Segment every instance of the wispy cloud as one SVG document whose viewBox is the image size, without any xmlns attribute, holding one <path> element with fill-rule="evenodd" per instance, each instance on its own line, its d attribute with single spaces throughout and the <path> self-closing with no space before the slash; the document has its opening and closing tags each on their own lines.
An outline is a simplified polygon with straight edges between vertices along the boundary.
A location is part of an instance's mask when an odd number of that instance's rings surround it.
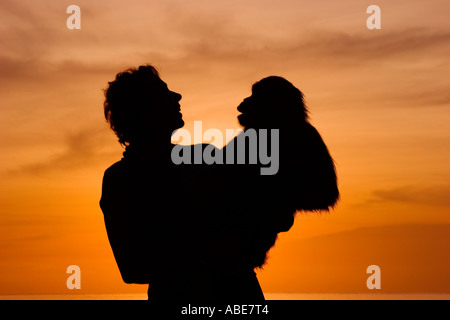
<svg viewBox="0 0 450 320">
<path fill-rule="evenodd" d="M 410 203 L 417 204 L 422 204 L 434 206 L 450 206 L 450 185 L 436 185 L 432 186 L 405 186 L 392 189 L 388 190 L 377 190 L 372 193 L 379 199 L 385 201 L 390 201 Z"/>
<path fill-rule="evenodd" d="M 118 154 L 117 150 L 112 150 L 108 147 L 104 147 L 105 143 L 111 141 L 111 136 L 105 128 L 106 127 L 92 128 L 88 128 L 82 131 L 69 134 L 66 137 L 63 151 L 57 152 L 52 156 L 45 160 L 24 165 L 10 170 L 6 172 L 6 176 L 13 177 L 23 175 L 29 175 L 40 176 L 52 173 L 73 171 L 87 169 L 105 161 L 105 159 L 112 159 L 116 160 Z"/>
</svg>

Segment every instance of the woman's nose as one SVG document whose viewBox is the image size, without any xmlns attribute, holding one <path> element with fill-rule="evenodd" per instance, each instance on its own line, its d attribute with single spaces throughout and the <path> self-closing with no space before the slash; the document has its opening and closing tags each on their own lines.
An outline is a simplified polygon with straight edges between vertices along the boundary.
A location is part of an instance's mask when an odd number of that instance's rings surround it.
<svg viewBox="0 0 450 320">
<path fill-rule="evenodd" d="M 240 112 L 244 112 L 247 108 L 248 110 L 248 106 L 249 102 L 247 97 L 246 99 L 244 99 L 241 103 L 237 108 L 237 110 Z"/>
</svg>

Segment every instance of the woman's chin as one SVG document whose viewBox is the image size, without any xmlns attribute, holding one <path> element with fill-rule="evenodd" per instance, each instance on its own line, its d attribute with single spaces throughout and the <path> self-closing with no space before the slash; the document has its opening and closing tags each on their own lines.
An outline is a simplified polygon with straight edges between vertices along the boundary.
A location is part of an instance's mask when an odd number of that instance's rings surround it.
<svg viewBox="0 0 450 320">
<path fill-rule="evenodd" d="M 242 114 L 241 114 L 236 118 L 238 119 L 238 123 L 242 126 L 245 127 L 246 125 L 246 120 L 244 115 Z"/>
</svg>

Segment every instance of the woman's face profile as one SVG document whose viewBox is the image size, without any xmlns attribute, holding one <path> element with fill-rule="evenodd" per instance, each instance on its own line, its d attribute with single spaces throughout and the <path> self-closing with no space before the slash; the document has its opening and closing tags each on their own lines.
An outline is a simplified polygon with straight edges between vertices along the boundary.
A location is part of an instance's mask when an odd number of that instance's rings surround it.
<svg viewBox="0 0 450 320">
<path fill-rule="evenodd" d="M 251 117 L 252 112 L 254 107 L 254 104 L 252 96 L 251 96 L 244 99 L 237 108 L 237 110 L 241 113 L 238 117 L 239 124 L 245 127 L 248 126 L 248 118 Z"/>
<path fill-rule="evenodd" d="M 262 124 L 261 119 L 267 116 L 266 113 L 266 108 L 264 100 L 259 93 L 252 92 L 252 95 L 244 99 L 241 104 L 237 108 L 237 110 L 242 113 L 238 117 L 239 124 L 247 128 L 253 127 L 257 127 Z"/>
</svg>

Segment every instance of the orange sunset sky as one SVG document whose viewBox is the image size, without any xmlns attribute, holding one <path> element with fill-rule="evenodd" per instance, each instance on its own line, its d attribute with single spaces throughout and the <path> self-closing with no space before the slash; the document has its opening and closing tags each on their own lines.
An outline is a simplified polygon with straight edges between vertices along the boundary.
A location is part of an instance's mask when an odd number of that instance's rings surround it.
<svg viewBox="0 0 450 320">
<path fill-rule="evenodd" d="M 183 94 L 181 102 L 185 128 L 192 129 L 194 120 L 203 120 L 203 128 L 238 128 L 236 106 L 249 95 L 252 83 L 268 75 L 282 75 L 305 93 L 312 124 L 320 131 L 336 162 L 342 199 L 334 211 L 327 214 L 298 215 L 293 228 L 280 236 L 269 263 L 258 275 L 264 292 L 368 292 L 366 267 L 377 264 L 381 269 L 381 292 L 450 293 L 450 237 L 450 78 L 450 4 L 448 0 L 348 1 L 258 0 L 196 1 L 141 1 L 135 0 L 85 1 L 23 1 L 1 0 L 0 8 L 0 294 L 109 293 L 146 293 L 146 286 L 123 284 L 108 243 L 99 202 L 103 171 L 120 158 L 123 150 L 103 118 L 103 90 L 116 73 L 127 67 L 148 63 L 156 65 L 170 89 Z M 81 291 L 66 288 L 66 267 L 76 264 L 81 267 Z M 368 30 L 366 8 L 373 3 L 381 7 L 381 30 Z M 72 4 L 81 7 L 81 30 L 68 30 L 66 8 Z M 236 180 L 236 193 L 241 183 Z"/>
</svg>

